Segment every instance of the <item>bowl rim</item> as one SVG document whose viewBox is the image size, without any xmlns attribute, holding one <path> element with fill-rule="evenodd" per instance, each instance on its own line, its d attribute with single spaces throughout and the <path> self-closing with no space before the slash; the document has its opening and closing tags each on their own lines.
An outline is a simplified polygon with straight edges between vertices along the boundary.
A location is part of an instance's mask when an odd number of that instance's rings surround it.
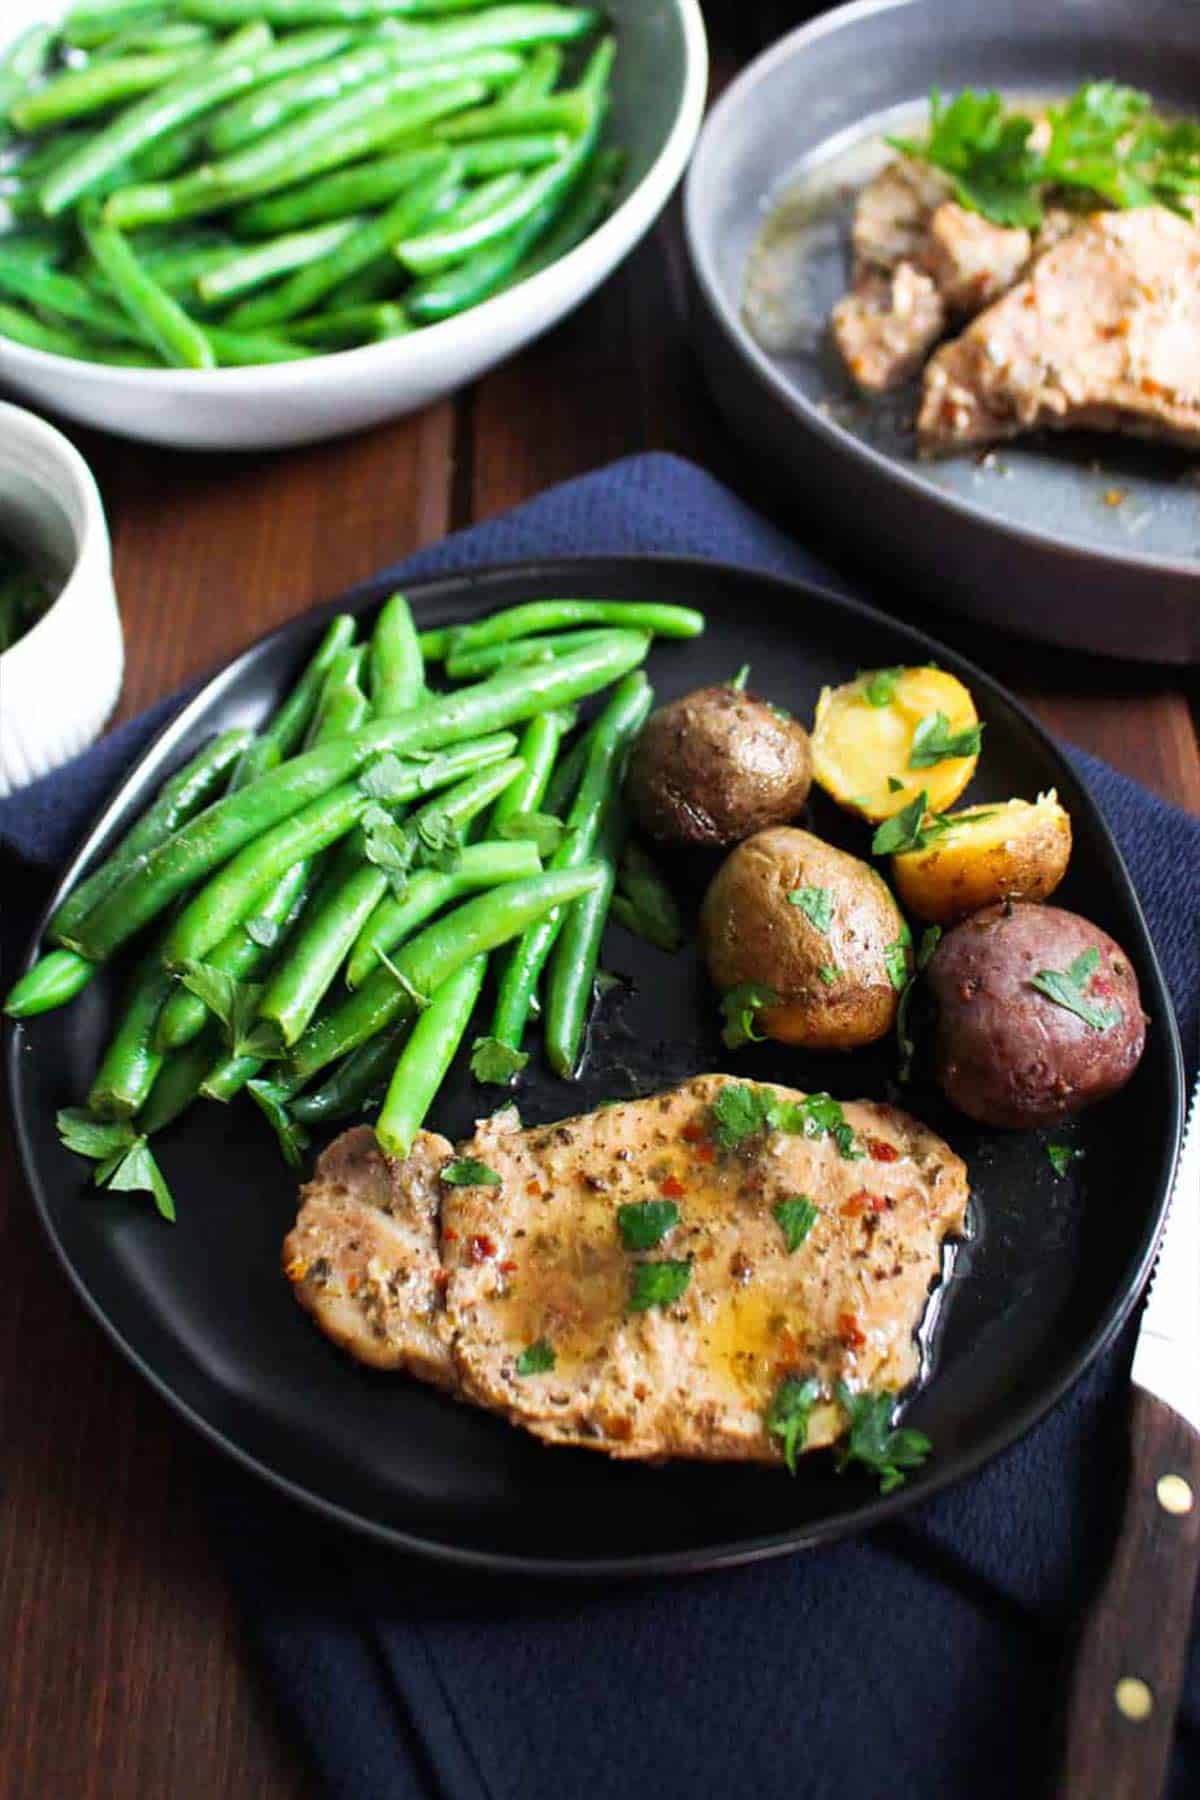
<svg viewBox="0 0 1200 1800">
<path fill-rule="evenodd" d="M 1072 557 L 1083 567 L 1099 563 L 1140 572 L 1156 572 L 1177 577 L 1200 570 L 1198 558 L 1086 545 L 1055 531 L 1003 518 L 964 496 L 932 488 L 903 464 L 862 441 L 820 411 L 786 381 L 743 323 L 738 309 L 729 303 L 708 250 L 698 194 L 707 161 L 715 158 L 729 122 L 777 67 L 803 54 L 824 37 L 881 13 L 927 4 L 927 0 L 851 0 L 790 31 L 745 66 L 709 111 L 687 173 L 683 201 L 684 238 L 689 261 L 707 308 L 731 344 L 758 379 L 797 421 L 841 456 L 865 465 L 876 479 L 893 484 L 919 501 L 945 508 L 973 526 L 987 528 L 1033 547 Z"/>
<path fill-rule="evenodd" d="M 7 674 L 15 668 L 13 659 L 36 639 L 45 640 L 49 634 L 46 629 L 68 599 L 72 601 L 93 571 L 90 566 L 97 551 L 107 565 L 110 555 L 108 531 L 103 504 L 95 477 L 81 452 L 62 432 L 28 409 L 0 399 L 0 427 L 21 442 L 38 442 L 45 450 L 57 476 L 61 478 L 60 492 L 69 492 L 80 502 L 82 518 L 76 541 L 71 568 L 57 594 L 41 616 L 5 650 L 0 653 L 0 669 Z"/>
<path fill-rule="evenodd" d="M 516 286 L 504 290 L 457 315 L 397 338 L 286 363 L 198 370 L 170 367 L 132 368 L 66 357 L 0 337 L 0 374 L 6 361 L 15 373 L 70 375 L 82 385 L 116 387 L 128 394 L 162 392 L 171 382 L 183 381 L 187 393 L 232 394 L 288 388 L 317 369 L 346 373 L 352 361 L 356 372 L 365 372 L 368 357 L 395 369 L 407 361 L 415 369 L 463 333 L 463 322 L 470 319 L 474 333 L 486 337 L 489 325 L 501 327 L 507 316 L 517 321 L 526 309 L 538 314 L 561 286 L 573 291 L 599 265 L 602 279 L 612 272 L 656 217 L 684 172 L 703 121 L 709 69 L 708 41 L 699 0 L 664 0 L 678 18 L 682 33 L 683 69 L 679 102 L 663 143 L 639 181 L 604 220 L 569 252 Z"/>
</svg>

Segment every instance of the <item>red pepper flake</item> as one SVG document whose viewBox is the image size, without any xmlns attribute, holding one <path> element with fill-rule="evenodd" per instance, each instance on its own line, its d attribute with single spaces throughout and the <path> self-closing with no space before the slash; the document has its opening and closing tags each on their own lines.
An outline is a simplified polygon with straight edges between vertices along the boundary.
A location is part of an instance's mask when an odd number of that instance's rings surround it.
<svg viewBox="0 0 1200 1800">
<path fill-rule="evenodd" d="M 660 1182 L 660 1191 L 666 1198 L 677 1199 L 683 1197 L 686 1192 L 685 1185 L 676 1177 L 672 1175 Z"/>
<path fill-rule="evenodd" d="M 501 1262 L 498 1266 L 500 1272 L 506 1274 L 514 1272 L 518 1266 L 517 1262 L 513 1260 L 506 1260 Z"/>
<path fill-rule="evenodd" d="M 443 1268 L 439 1268 L 433 1275 L 433 1286 L 443 1293 L 449 1282 L 449 1271 Z"/>
<path fill-rule="evenodd" d="M 848 1198 L 841 1207 L 841 1212 L 843 1216 L 852 1218 L 862 1216 L 866 1211 L 871 1201 L 871 1195 L 864 1189 L 857 1192 Z"/>
<path fill-rule="evenodd" d="M 849 1312 L 845 1312 L 838 1316 L 838 1332 L 841 1340 L 849 1349 L 861 1349 L 866 1343 L 866 1336 L 862 1331 L 854 1314 Z"/>
<path fill-rule="evenodd" d="M 717 1159 L 716 1147 L 710 1142 L 702 1142 L 696 1150 L 696 1159 L 701 1163 L 707 1165 L 714 1165 Z"/>
<path fill-rule="evenodd" d="M 542 1184 L 537 1179 L 530 1179 L 526 1185 L 526 1193 L 533 1197 L 540 1197 L 543 1192 Z"/>
<path fill-rule="evenodd" d="M 459 1235 L 453 1228 L 444 1228 L 442 1232 L 443 1241 L 448 1243 L 457 1241 Z"/>
<path fill-rule="evenodd" d="M 472 1263 L 478 1264 L 495 1256 L 497 1247 L 491 1237 L 484 1234 L 479 1234 L 471 1237 L 469 1244 L 469 1258 Z"/>
<path fill-rule="evenodd" d="M 705 1142 L 708 1138 L 708 1134 L 703 1124 L 696 1122 L 688 1122 L 682 1129 L 682 1138 L 687 1142 L 693 1144 Z"/>
<path fill-rule="evenodd" d="M 872 1159 L 885 1163 L 892 1163 L 899 1160 L 900 1154 L 896 1146 L 885 1140 L 878 1138 L 869 1138 L 868 1143 L 868 1150 Z"/>
</svg>

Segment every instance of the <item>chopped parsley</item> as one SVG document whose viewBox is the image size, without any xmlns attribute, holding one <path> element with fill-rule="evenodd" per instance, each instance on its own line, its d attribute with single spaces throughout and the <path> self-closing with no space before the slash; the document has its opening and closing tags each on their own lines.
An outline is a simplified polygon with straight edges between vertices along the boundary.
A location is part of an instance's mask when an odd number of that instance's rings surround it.
<svg viewBox="0 0 1200 1800">
<path fill-rule="evenodd" d="M 527 840 L 533 843 L 540 857 L 547 858 L 557 850 L 565 834 L 563 822 L 554 814 L 536 811 L 518 811 L 500 823 L 497 835 L 504 840 Z"/>
<path fill-rule="evenodd" d="M 887 783 L 888 791 L 894 793 L 903 791 L 904 787 L 904 783 L 894 776 L 889 775 Z"/>
<path fill-rule="evenodd" d="M 272 1021 L 258 1021 L 258 1008 L 264 992 L 263 984 L 244 982 L 204 962 L 188 962 L 182 969 L 182 984 L 198 997 L 222 1024 L 230 1053 L 234 1056 L 267 1059 L 281 1054 L 282 1038 L 278 1028 Z"/>
<path fill-rule="evenodd" d="M 828 986 L 832 985 L 837 981 L 840 971 L 836 965 L 826 964 L 818 967 L 818 976 L 823 983 Z"/>
<path fill-rule="evenodd" d="M 444 1165 L 440 1172 L 440 1181 L 453 1186 L 467 1186 L 480 1185 L 498 1187 L 502 1185 L 501 1176 L 493 1169 L 478 1159 L 465 1158 L 454 1160 Z"/>
<path fill-rule="evenodd" d="M 414 859 L 419 866 L 431 867 L 441 872 L 452 872 L 460 862 L 464 839 L 461 827 L 448 811 L 439 809 L 414 820 L 416 843 Z"/>
<path fill-rule="evenodd" d="M 1058 1005 L 1079 1017 L 1092 1029 L 1102 1032 L 1108 1031 L 1121 1022 L 1124 1013 L 1118 1002 L 1109 1003 L 1088 998 L 1087 990 L 1099 966 L 1099 950 L 1094 945 L 1077 957 L 1065 971 L 1042 970 L 1031 976 L 1031 985 Z"/>
<path fill-rule="evenodd" d="M 418 841 L 415 835 L 399 826 L 383 806 L 375 802 L 366 808 L 361 821 L 364 852 L 367 860 L 386 874 L 394 896 L 398 899 L 403 898 L 418 848 Z"/>
<path fill-rule="evenodd" d="M 848 1428 L 837 1455 L 837 1468 L 840 1473 L 854 1462 L 879 1477 L 881 1494 L 889 1494 L 905 1482 L 907 1472 L 921 1467 L 933 1446 L 924 1434 L 908 1428 L 893 1428 L 891 1423 L 897 1397 L 887 1392 L 854 1394 L 840 1381 L 837 1386 L 837 1397 L 848 1418 Z"/>
<path fill-rule="evenodd" d="M 876 855 L 899 853 L 921 848 L 926 840 L 921 831 L 928 806 L 928 790 L 922 790 L 914 799 L 891 816 L 880 823 L 872 839 L 872 853 Z"/>
<path fill-rule="evenodd" d="M 474 1039 L 470 1064 L 472 1075 L 477 1082 L 484 1084 L 507 1085 L 524 1069 L 529 1060 L 528 1054 L 512 1047 L 491 1036 L 485 1036 Z"/>
<path fill-rule="evenodd" d="M 647 1202 L 624 1204 L 617 1209 L 617 1220 L 624 1247 L 632 1252 L 656 1248 L 670 1233 L 679 1221 L 679 1208 L 675 1202 L 667 1200 L 652 1200 Z"/>
<path fill-rule="evenodd" d="M 729 684 L 735 691 L 745 692 L 752 666 L 748 663 L 743 663 L 736 676 L 732 678 Z"/>
<path fill-rule="evenodd" d="M 628 1308 L 634 1312 L 645 1311 L 657 1306 L 669 1306 L 679 1299 L 687 1289 L 692 1271 L 691 1261 L 664 1260 L 639 1263 L 633 1266 Z"/>
<path fill-rule="evenodd" d="M 520 1354 L 515 1365 L 516 1376 L 522 1377 L 549 1372 L 556 1367 L 556 1354 L 552 1346 L 542 1338 L 528 1345 Z"/>
<path fill-rule="evenodd" d="M 944 713 L 936 711 L 920 719 L 914 732 L 908 766 L 915 770 L 934 766 L 945 760 L 977 755 L 981 747 L 982 725 L 977 723 L 956 733 L 951 731 L 949 717 Z"/>
<path fill-rule="evenodd" d="M 792 1474 L 796 1474 L 796 1457 L 805 1448 L 811 1412 L 820 1395 L 820 1384 L 815 1377 L 802 1378 L 791 1376 L 783 1378 L 776 1390 L 766 1416 L 767 1435 L 779 1441 L 786 1466 Z"/>
<path fill-rule="evenodd" d="M 915 1048 L 910 1026 L 911 1001 L 917 978 L 923 972 L 933 955 L 942 936 L 942 927 L 934 925 L 924 930 L 914 961 L 914 967 L 901 992 L 897 1011 L 896 1028 L 900 1057 L 898 1071 L 899 1080 L 906 1083 L 910 1078 Z"/>
<path fill-rule="evenodd" d="M 289 1166 L 299 1168 L 303 1153 L 309 1141 L 305 1128 L 291 1116 L 283 1099 L 270 1083 L 260 1080 L 250 1080 L 247 1085 L 248 1091 L 273 1129 L 282 1155 Z"/>
<path fill-rule="evenodd" d="M 802 886 L 788 892 L 787 897 L 789 903 L 801 910 L 815 928 L 823 935 L 828 935 L 833 921 L 833 896 L 829 889 L 813 886 Z"/>
<path fill-rule="evenodd" d="M 885 708 L 893 702 L 898 681 L 907 672 L 902 665 L 873 671 L 860 671 L 858 677 L 863 683 L 863 697 L 870 706 L 879 709 Z"/>
<path fill-rule="evenodd" d="M 629 842 L 620 860 L 612 908 L 614 917 L 625 927 L 660 949 L 670 952 L 678 950 L 683 940 L 683 930 L 679 911 L 673 896 L 653 861 L 639 845 Z"/>
<path fill-rule="evenodd" d="M 807 1196 L 800 1195 L 780 1200 L 772 1210 L 783 1235 L 786 1252 L 790 1255 L 800 1248 L 808 1236 L 819 1215 L 819 1209 Z"/>
<path fill-rule="evenodd" d="M 722 997 L 720 1008 L 724 1021 L 722 1035 L 725 1045 L 733 1051 L 750 1042 L 762 1041 L 763 1034 L 755 1029 L 755 1015 L 759 1010 L 779 1005 L 780 997 L 774 990 L 761 984 L 745 983 L 732 988 Z"/>
<path fill-rule="evenodd" d="M 1047 1157 L 1057 1176 L 1065 1177 L 1071 1165 L 1075 1160 L 1083 1157 L 1085 1153 L 1082 1149 L 1060 1143 L 1050 1143 L 1046 1145 Z"/>
<path fill-rule="evenodd" d="M 908 983 L 910 963 L 909 962 L 911 938 L 906 942 L 902 938 L 884 947 L 884 955 L 885 965 L 890 982 L 895 990 L 902 992 Z"/>
<path fill-rule="evenodd" d="M 863 1154 L 855 1146 L 853 1129 L 845 1119 L 842 1106 L 826 1093 L 813 1094 L 800 1101 L 780 1101 L 769 1089 L 741 1083 L 729 1083 L 721 1089 L 711 1108 L 714 1135 L 720 1148 L 733 1149 L 753 1135 L 775 1129 L 813 1139 L 828 1135 L 833 1137 L 841 1155 L 848 1160 L 856 1160 Z"/>
<path fill-rule="evenodd" d="M 84 1109 L 69 1108 L 57 1112 L 56 1123 L 61 1141 L 68 1150 L 95 1163 L 94 1183 L 115 1191 L 149 1192 L 160 1216 L 169 1222 L 175 1222 L 176 1214 L 172 1195 L 146 1139 L 129 1120 L 103 1121 L 95 1118 Z"/>
</svg>

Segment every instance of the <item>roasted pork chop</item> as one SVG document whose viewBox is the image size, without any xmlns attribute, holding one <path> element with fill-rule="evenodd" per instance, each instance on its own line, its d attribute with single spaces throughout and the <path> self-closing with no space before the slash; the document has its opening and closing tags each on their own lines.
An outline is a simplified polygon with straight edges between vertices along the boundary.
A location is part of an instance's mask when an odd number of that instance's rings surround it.
<svg viewBox="0 0 1200 1800">
<path fill-rule="evenodd" d="M 834 1441 L 845 1423 L 833 1395 L 838 1380 L 855 1390 L 900 1391 L 918 1374 L 917 1328 L 940 1272 L 942 1240 L 963 1229 L 968 1192 L 964 1164 L 926 1126 L 893 1108 L 863 1101 L 844 1106 L 854 1154 L 845 1156 L 836 1135 L 804 1135 L 804 1095 L 707 1074 L 667 1093 L 526 1131 L 510 1107 L 488 1118 L 460 1147 L 424 1132 L 403 1164 L 387 1161 L 364 1126 L 345 1134 L 321 1157 L 284 1250 L 284 1267 L 300 1302 L 330 1337 L 367 1363 L 406 1370 L 499 1413 L 546 1440 L 601 1449 L 617 1457 L 780 1460 L 764 1417 L 784 1376 L 817 1377 L 822 1396 L 809 1421 L 808 1449 Z M 786 1127 L 760 1122 L 733 1142 L 721 1122 L 726 1106 L 743 1113 L 770 1098 L 794 1104 Z M 678 1213 L 663 1236 L 637 1245 L 650 1223 L 661 1228 L 663 1202 Z M 805 1236 L 793 1202 L 803 1197 L 817 1209 Z M 679 1292 L 637 1309 L 659 1279 Z M 658 1202 L 657 1215 L 619 1210 Z M 638 1273 L 659 1262 L 674 1273 Z"/>
<path fill-rule="evenodd" d="M 959 338 L 940 349 L 926 367 L 917 441 L 925 454 L 944 454 L 1009 438 L 1039 427 L 1115 430 L 1200 446 L 1200 227 L 1160 206 L 1094 214 L 1036 258 L 1024 280 L 979 316 Z"/>
</svg>

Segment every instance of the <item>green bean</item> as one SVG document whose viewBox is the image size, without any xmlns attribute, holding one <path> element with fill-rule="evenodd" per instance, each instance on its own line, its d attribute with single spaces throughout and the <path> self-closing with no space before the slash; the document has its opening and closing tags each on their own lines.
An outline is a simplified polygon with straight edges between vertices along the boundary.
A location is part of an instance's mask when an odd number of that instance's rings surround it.
<svg viewBox="0 0 1200 1800">
<path fill-rule="evenodd" d="M 582 599 L 551 599 L 521 603 L 474 622 L 439 629 L 437 633 L 422 634 L 421 642 L 426 661 L 444 660 L 448 653 L 464 654 L 482 647 L 573 627 L 597 625 L 648 632 L 671 639 L 691 639 L 703 634 L 705 619 L 699 611 L 671 604 Z"/>
<path fill-rule="evenodd" d="M 344 222 L 315 229 L 342 231 L 341 241 L 324 257 L 269 292 L 246 301 L 234 310 L 230 321 L 235 327 L 250 328 L 287 321 L 311 310 L 337 286 L 387 253 L 398 238 L 435 215 L 441 201 L 456 187 L 462 169 L 450 157 L 441 168 L 432 170 L 413 184 L 384 213 L 364 222 L 355 220 L 347 233 Z"/>
<path fill-rule="evenodd" d="M 520 739 L 518 754 L 523 765 L 523 774 L 502 792 L 495 803 L 489 822 L 489 835 L 500 836 L 503 828 L 515 815 L 537 811 L 541 805 L 563 736 L 571 729 L 574 722 L 573 711 L 542 713 L 528 723 Z"/>
<path fill-rule="evenodd" d="M 306 345 L 345 347 L 406 334 L 413 329 L 402 306 L 390 303 L 345 308 L 335 312 L 315 314 L 304 319 L 288 322 L 287 329 L 290 337 Z"/>
<path fill-rule="evenodd" d="M 158 946 L 151 950 L 136 971 L 119 1024 L 104 1053 L 87 1097 L 87 1109 L 104 1117 L 130 1117 L 145 1103 L 165 1059 L 154 1043 L 157 1019 L 175 983 L 175 976 L 163 967 Z"/>
<path fill-rule="evenodd" d="M 145 269 L 121 232 L 86 215 L 81 218 L 81 230 L 90 253 L 111 284 L 118 302 L 165 361 L 174 366 L 198 369 L 215 367 L 214 350 L 200 327 Z"/>
<path fill-rule="evenodd" d="M 453 680 L 476 679 L 506 666 L 520 666 L 595 643 L 604 637 L 606 631 L 601 627 L 550 634 L 542 634 L 472 649 L 450 651 L 445 663 L 446 675 Z"/>
<path fill-rule="evenodd" d="M 125 33 L 163 22 L 166 16 L 163 0 L 123 0 L 122 4 L 114 6 L 99 5 L 75 7 L 68 13 L 59 30 L 62 41 L 74 48 L 91 52 L 102 49 Z"/>
<path fill-rule="evenodd" d="M 327 20 L 343 20 L 356 23 L 415 17 L 423 21 L 434 16 L 474 11 L 480 8 L 480 0 L 181 0 L 178 10 L 185 16 L 218 26 L 227 26 L 262 17 L 275 26 L 287 27 Z M 562 27 L 556 35 L 566 38 L 582 37 L 594 29 L 597 13 L 585 8 L 562 7 Z M 554 8 L 539 8 L 549 14 Z"/>
<path fill-rule="evenodd" d="M 341 284 L 326 297 L 325 310 L 330 313 L 353 309 L 360 306 L 396 299 L 407 280 L 390 253 Z"/>
<path fill-rule="evenodd" d="M 406 1020 L 399 1026 L 370 1039 L 338 1063 L 325 1083 L 315 1090 L 295 1095 L 290 1101 L 289 1111 L 298 1122 L 307 1125 L 331 1123 L 360 1114 L 374 1095 L 383 1093 L 401 1048 L 411 1028 L 411 1022 Z"/>
<path fill-rule="evenodd" d="M 592 124 L 595 108 L 588 98 L 575 89 L 521 105 L 514 105 L 502 100 L 464 112 L 458 116 L 434 125 L 431 135 L 440 141 L 455 142 L 488 137 L 564 131 L 574 139 L 583 136 Z"/>
<path fill-rule="evenodd" d="M 222 1050 L 219 1029 L 214 1022 L 187 1046 L 165 1058 L 151 1087 L 148 1096 L 137 1117 L 138 1129 L 147 1136 L 157 1133 L 180 1116 L 200 1093 L 201 1085 Z"/>
<path fill-rule="evenodd" d="M 367 644 L 358 644 L 340 651 L 330 664 L 321 691 L 316 711 L 309 729 L 308 744 L 315 745 L 357 730 L 369 715 L 369 704 L 362 683 L 362 674 L 367 655 Z"/>
<path fill-rule="evenodd" d="M 303 115 L 262 142 L 229 158 L 206 165 L 172 182 L 139 185 L 117 190 L 105 203 L 105 215 L 115 224 L 127 226 L 166 222 L 222 209 L 366 156 L 377 147 L 463 108 L 487 90 L 482 79 L 452 79 L 419 94 L 401 93 L 409 73 L 396 71 L 311 114 Z"/>
<path fill-rule="evenodd" d="M 183 298 L 193 293 L 199 276 L 209 269 L 224 263 L 235 247 L 230 240 L 216 243 L 210 241 L 202 245 L 193 244 L 175 251 L 144 256 L 146 266 L 160 286 L 177 298 Z M 110 291 L 102 277 L 92 274 L 91 286 L 104 294 Z"/>
<path fill-rule="evenodd" d="M 268 26 L 253 24 L 224 42 L 214 53 L 167 85 L 126 109 L 101 131 L 91 136 L 48 177 L 42 189 L 42 207 L 47 216 L 56 216 L 95 186 L 105 176 L 169 131 L 183 124 L 215 102 L 261 78 L 262 64 L 272 42 Z"/>
<path fill-rule="evenodd" d="M 224 1103 L 231 1101 L 264 1067 L 264 1059 L 243 1054 L 230 1053 L 220 1057 L 206 1075 L 200 1086 L 200 1093 L 206 1098 Z"/>
<path fill-rule="evenodd" d="M 476 956 L 440 985 L 417 1019 L 396 1064 L 376 1127 L 376 1136 L 385 1153 L 398 1159 L 405 1158 L 459 1049 L 481 991 L 487 967 L 487 955 Z"/>
<path fill-rule="evenodd" d="M 108 108 L 159 87 L 196 63 L 197 50 L 186 48 L 173 52 L 137 55 L 91 64 L 82 68 L 70 69 L 10 106 L 8 116 L 20 131 L 32 134 Z"/>
<path fill-rule="evenodd" d="M 406 297 L 406 309 L 414 324 L 431 324 L 477 305 L 506 285 L 517 266 L 553 223 L 569 197 L 568 187 L 558 185 L 522 222 L 457 265 L 427 277 L 412 288 Z"/>
<path fill-rule="evenodd" d="M 7 997 L 3 1009 L 8 1017 L 19 1019 L 35 1016 L 68 1003 L 87 985 L 96 972 L 96 965 L 65 949 L 56 949 L 44 955 L 14 984 Z"/>
<path fill-rule="evenodd" d="M 232 729 L 213 739 L 164 783 L 155 800 L 97 868 L 74 886 L 55 911 L 46 929 L 52 940 L 71 930 L 110 892 L 155 849 L 196 816 L 229 777 L 252 735 L 244 729 Z"/>
<path fill-rule="evenodd" d="M 251 202 L 233 215 L 234 229 L 245 236 L 266 236 L 361 212 L 393 200 L 422 176 L 449 165 L 451 154 L 445 146 L 426 146 L 404 150 L 372 162 L 338 170 L 267 199 Z"/>
<path fill-rule="evenodd" d="M 196 285 L 201 298 L 212 305 L 227 302 L 243 293 L 301 269 L 325 257 L 359 227 L 361 221 L 352 218 L 335 221 L 279 237 L 251 248 L 241 247 L 199 276 Z"/>
<path fill-rule="evenodd" d="M 617 781 L 627 747 L 646 718 L 653 693 L 641 672 L 627 676 L 618 686 L 596 722 L 580 786 L 566 819 L 567 833 L 550 863 L 552 871 L 569 870 L 588 859 Z M 561 908 L 542 917 L 513 948 L 502 969 L 491 1035 L 515 1049 L 519 1050 L 536 985 L 553 946 L 563 918 Z"/>
<path fill-rule="evenodd" d="M 601 872 L 588 866 L 545 873 L 483 892 L 427 927 L 399 950 L 390 968 L 376 969 L 349 1000 L 311 1026 L 281 1070 L 281 1085 L 294 1093 L 319 1071 L 414 1010 L 412 994 L 429 995 L 468 960 L 520 935 L 534 920 L 584 894 L 601 879 Z"/>
<path fill-rule="evenodd" d="M 316 651 L 296 684 L 261 734 L 255 737 L 240 760 L 233 775 L 232 786 L 235 790 L 246 786 L 278 766 L 302 743 L 317 712 L 327 680 L 343 654 L 353 643 L 357 629 L 355 619 L 349 614 L 337 614 L 328 624 Z"/>
<path fill-rule="evenodd" d="M 372 708 L 377 717 L 392 716 L 417 704 L 424 693 L 424 664 L 410 606 L 405 595 L 398 591 L 381 607 L 371 639 L 369 657 L 369 689 Z"/>
<path fill-rule="evenodd" d="M 542 99 L 552 92 L 556 86 L 561 72 L 563 57 L 561 49 L 554 42 L 542 42 L 529 58 L 525 68 L 507 91 L 504 102 L 517 108 Z"/>
<path fill-rule="evenodd" d="M 166 180 L 180 173 L 199 156 L 202 149 L 204 117 L 172 130 L 157 138 L 134 156 L 128 166 L 131 173 L 116 185 L 124 185 L 127 180 L 146 182 Z"/>
<path fill-rule="evenodd" d="M 13 307 L 0 303 L 0 336 L 42 352 L 83 361 L 119 366 L 145 367 L 154 366 L 157 360 L 153 355 L 126 344 L 106 344 L 82 337 L 70 331 L 48 325 Z"/>
<path fill-rule="evenodd" d="M 7 122 L 7 115 L 12 104 L 26 94 L 47 68 L 54 49 L 55 33 L 52 27 L 36 24 L 22 31 L 0 56 L 0 147 L 11 135 Z"/>
<path fill-rule="evenodd" d="M 306 359 L 316 353 L 310 349 L 282 337 L 261 333 L 236 332 L 206 323 L 205 330 L 220 366 L 237 367 L 287 363 Z"/>
<path fill-rule="evenodd" d="M 197 22 L 164 20 L 156 24 L 148 21 L 138 25 L 131 25 L 105 41 L 90 59 L 91 64 L 134 53 L 161 53 L 196 46 L 213 47 L 212 32 L 205 26 Z"/>
<path fill-rule="evenodd" d="M 493 138 L 464 143 L 459 146 L 464 173 L 469 178 L 487 177 L 508 171 L 539 167 L 558 158 L 569 149 L 571 140 L 567 134 L 544 132 Z"/>
<path fill-rule="evenodd" d="M 577 1071 L 603 934 L 613 896 L 617 864 L 628 828 L 619 795 L 613 791 L 608 799 L 596 846 L 596 859 L 603 870 L 602 883 L 567 909 L 552 953 L 546 986 L 543 1037 L 546 1058 L 554 1072 L 564 1079 L 573 1079 Z"/>
<path fill-rule="evenodd" d="M 593 158 L 559 216 L 511 271 L 508 277 L 501 285 L 502 289 L 517 285 L 558 261 L 586 237 L 609 210 L 615 189 L 624 165 L 624 155 L 619 149 L 604 150 Z"/>
<path fill-rule="evenodd" d="M 0 246 L 0 292 L 84 326 L 104 337 L 141 342 L 141 334 L 124 314 L 93 295 L 83 283 L 73 276 L 58 271 L 35 267 L 11 256 Z"/>
<path fill-rule="evenodd" d="M 461 210 L 430 230 L 397 243 L 394 252 L 403 265 L 417 276 L 439 270 L 507 237 L 532 216 L 541 212 L 566 189 L 580 166 L 580 154 L 575 149 L 526 180 L 516 175 L 494 177 L 493 203 L 481 207 L 465 219 Z"/>
<path fill-rule="evenodd" d="M 650 639 L 632 631 L 615 636 L 608 646 L 595 646 L 532 669 L 503 671 L 486 681 L 430 699 L 404 716 L 370 723 L 354 733 L 303 753 L 214 805 L 161 845 L 93 910 L 64 941 L 92 960 L 104 960 L 180 893 L 253 840 L 383 753 L 446 748 L 446 753 L 430 762 L 401 765 L 388 797 L 395 804 L 480 766 L 486 751 L 508 756 L 516 740 L 503 728 L 523 721 L 540 711 L 568 705 L 608 685 L 644 659 Z"/>
<path fill-rule="evenodd" d="M 385 954 L 452 901 L 474 891 L 537 874 L 542 864 L 536 848 L 530 841 L 488 841 L 465 846 L 453 871 L 424 870 L 411 877 L 401 898 L 384 896 L 359 932 L 346 967 L 346 983 L 351 989 L 358 987 L 380 962 L 380 950 Z"/>
</svg>

